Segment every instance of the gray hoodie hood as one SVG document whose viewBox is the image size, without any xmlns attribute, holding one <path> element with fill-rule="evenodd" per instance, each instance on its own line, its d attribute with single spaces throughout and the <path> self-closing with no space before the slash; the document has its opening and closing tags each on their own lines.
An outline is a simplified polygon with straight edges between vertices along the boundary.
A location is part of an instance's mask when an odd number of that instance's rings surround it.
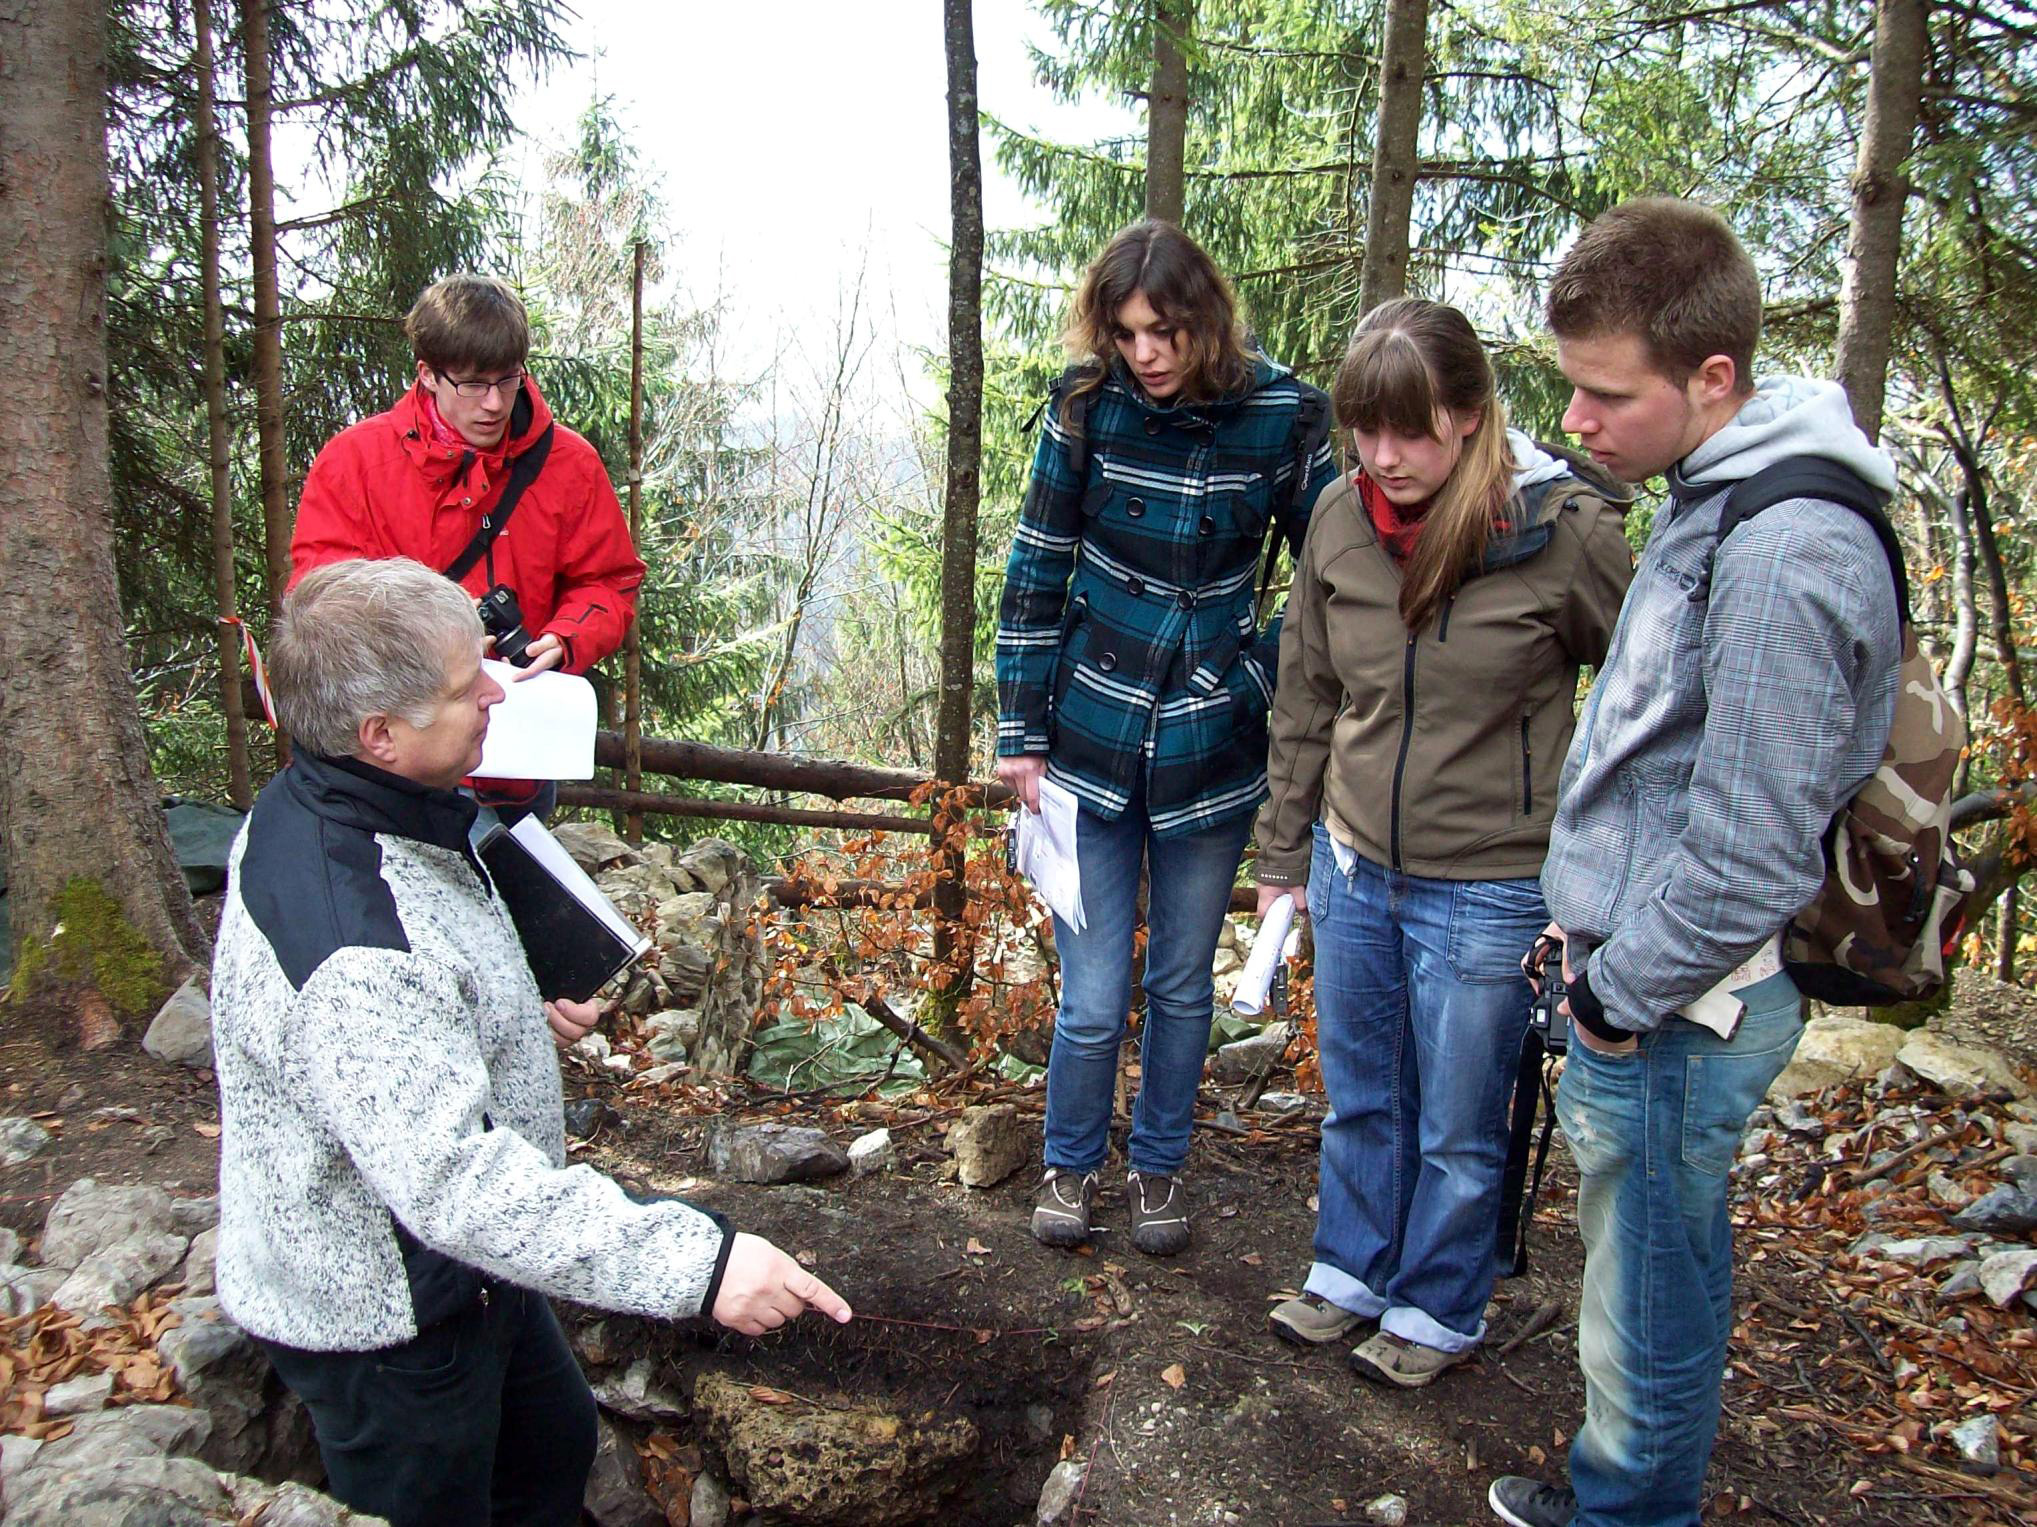
<svg viewBox="0 0 2037 1527">
<path fill-rule="evenodd" d="M 1894 493 L 1896 473 L 1888 456 L 1868 441 L 1855 423 L 1844 390 L 1834 382 L 1793 377 L 1776 377 L 1761 382 L 1731 420 L 1688 455 L 1671 473 L 1672 490 L 1740 482 L 1778 461 L 1794 457 L 1815 457 L 1834 460 L 1883 493 Z"/>
</svg>

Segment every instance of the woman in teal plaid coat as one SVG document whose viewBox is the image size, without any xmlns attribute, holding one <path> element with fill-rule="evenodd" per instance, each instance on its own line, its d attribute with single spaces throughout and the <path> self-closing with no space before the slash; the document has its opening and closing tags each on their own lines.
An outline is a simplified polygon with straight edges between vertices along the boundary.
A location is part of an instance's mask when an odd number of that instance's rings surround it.
<svg viewBox="0 0 2037 1527">
<path fill-rule="evenodd" d="M 1119 232 L 1089 269 L 1072 305 L 1065 341 L 1078 363 L 1054 387 L 1008 567 L 997 638 L 999 776 L 1035 811 L 1043 781 L 1075 797 L 1084 929 L 1054 919 L 1062 992 L 1049 1066 L 1043 1174 L 1031 1224 L 1042 1243 L 1069 1246 L 1088 1240 L 1131 990 L 1136 901 L 1142 861 L 1149 871 L 1146 1016 L 1127 1185 L 1133 1245 L 1153 1255 L 1178 1253 L 1190 1238 L 1181 1178 L 1214 1005 L 1211 962 L 1254 811 L 1266 795 L 1267 720 L 1277 663 L 1280 618 L 1259 629 L 1254 584 L 1262 549 L 1281 532 L 1298 548 L 1309 504 L 1334 475 L 1323 397 L 1250 348 L 1229 283 L 1202 249 L 1173 225 L 1149 220 Z"/>
</svg>

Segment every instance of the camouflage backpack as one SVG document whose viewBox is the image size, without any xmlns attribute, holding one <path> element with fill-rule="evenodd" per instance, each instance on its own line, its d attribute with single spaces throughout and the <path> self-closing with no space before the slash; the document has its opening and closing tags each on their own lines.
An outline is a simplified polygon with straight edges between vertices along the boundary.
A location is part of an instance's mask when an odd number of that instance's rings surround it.
<svg viewBox="0 0 2037 1527">
<path fill-rule="evenodd" d="M 1919 646 L 1910 615 L 1908 584 L 1901 548 L 1885 511 L 1886 497 L 1837 462 L 1801 457 L 1776 463 L 1733 487 L 1721 515 L 1719 540 L 1764 509 L 1789 499 L 1812 498 L 1849 508 L 1874 528 L 1895 579 L 1902 643 L 1896 703 L 1888 742 L 1877 770 L 1835 815 L 1825 838 L 1826 876 L 1817 893 L 1784 934 L 1784 963 L 1805 996 L 1835 1005 L 1883 1005 L 1929 998 L 1945 984 L 1947 959 L 1962 930 L 1964 906 L 1976 887 L 1973 875 L 1959 863 L 1949 830 L 1951 792 L 1967 731 Z"/>
</svg>

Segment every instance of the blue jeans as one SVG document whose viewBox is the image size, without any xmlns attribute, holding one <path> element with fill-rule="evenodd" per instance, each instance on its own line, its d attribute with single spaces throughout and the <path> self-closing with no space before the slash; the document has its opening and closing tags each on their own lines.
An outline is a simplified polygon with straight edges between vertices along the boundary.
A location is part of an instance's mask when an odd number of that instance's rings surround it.
<svg viewBox="0 0 2037 1527">
<path fill-rule="evenodd" d="M 1315 1259 L 1304 1288 L 1401 1336 L 1444 1351 L 1463 1351 L 1483 1339 L 1485 1308 L 1500 1268 L 1496 1234 L 1507 1139 L 1507 1108 L 1532 999 L 1519 962 L 1548 920 L 1535 878 L 1451 881 L 1407 875 L 1358 858 L 1349 875 L 1337 868 L 1327 832 L 1317 826 L 1308 893 L 1315 942 L 1315 992 L 1320 1060 L 1331 1112 L 1322 1129 Z"/>
<path fill-rule="evenodd" d="M 1628 1054 L 1597 1055 L 1574 1036 L 1557 1095 L 1558 1116 L 1579 1170 L 1578 1218 L 1586 1252 L 1579 1317 L 1578 1355 L 1587 1385 L 1586 1416 L 1570 1452 L 1570 1481 L 1579 1501 L 1575 1527 L 1696 1527 L 1716 1427 L 1731 1318 L 1731 1237 L 1727 1198 L 1728 1177 L 1748 1116 L 1790 1058 L 1801 1033 L 1800 998 L 1787 973 L 1779 973 L 1741 992 L 1746 1011 L 1730 1042 L 1691 1022 L 1670 1018 Z"/>
<path fill-rule="evenodd" d="M 1194 1102 L 1205 1062 L 1214 1008 L 1213 956 L 1252 819 L 1248 814 L 1194 833 L 1163 838 L 1152 834 L 1140 795 L 1115 822 L 1080 809 L 1076 837 L 1086 929 L 1078 933 L 1057 917 L 1053 926 L 1061 965 L 1061 992 L 1049 1062 L 1045 1127 L 1045 1165 L 1083 1173 L 1103 1166 L 1117 1067 L 1130 1001 L 1134 925 L 1141 859 L 1149 861 L 1148 932 L 1143 986 L 1147 1004 L 1129 1156 L 1131 1169 L 1146 1175 L 1175 1175 L 1188 1154 Z"/>
</svg>

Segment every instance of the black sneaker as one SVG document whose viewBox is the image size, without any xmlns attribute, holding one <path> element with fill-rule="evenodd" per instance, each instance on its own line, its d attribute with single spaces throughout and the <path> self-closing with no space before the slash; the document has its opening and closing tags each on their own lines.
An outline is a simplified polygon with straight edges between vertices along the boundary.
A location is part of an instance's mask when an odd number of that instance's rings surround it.
<svg viewBox="0 0 2037 1527">
<path fill-rule="evenodd" d="M 1497 1517 L 1515 1527 L 1570 1527 L 1577 1510 L 1576 1496 L 1568 1488 L 1553 1486 L 1519 1476 L 1504 1476 L 1494 1480 L 1489 1488 L 1488 1503 Z"/>
<path fill-rule="evenodd" d="M 1190 1244 L 1190 1232 L 1187 1206 L 1177 1178 L 1172 1176 L 1146 1175 L 1133 1170 L 1127 1177 L 1127 1192 L 1130 1203 L 1132 1224 L 1131 1240 L 1135 1248 L 1150 1255 L 1165 1256 L 1177 1254 Z"/>
<path fill-rule="evenodd" d="M 1077 1173 L 1065 1169 L 1049 1167 L 1038 1186 L 1030 1228 L 1035 1239 L 1048 1246 L 1071 1247 L 1086 1243 L 1091 1237 L 1091 1215 L 1097 1179 L 1097 1172 Z"/>
</svg>

